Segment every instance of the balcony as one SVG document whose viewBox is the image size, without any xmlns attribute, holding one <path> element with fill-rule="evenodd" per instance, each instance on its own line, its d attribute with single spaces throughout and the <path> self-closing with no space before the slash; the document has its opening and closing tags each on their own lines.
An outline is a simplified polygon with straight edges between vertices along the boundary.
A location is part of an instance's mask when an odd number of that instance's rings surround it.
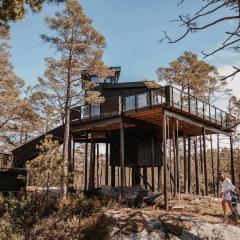
<svg viewBox="0 0 240 240">
<path fill-rule="evenodd" d="M 71 122 L 83 122 L 92 120 L 97 119 L 109 117 L 118 116 L 125 113 L 142 111 L 151 109 L 159 107 L 166 108 L 172 111 L 180 113 L 196 119 L 210 123 L 222 128 L 232 128 L 236 120 L 235 117 L 220 109 L 203 101 L 196 97 L 190 94 L 184 92 L 174 87 L 170 86 L 166 86 L 158 89 L 150 90 L 144 92 L 129 96 L 125 97 L 116 97 L 107 99 L 102 103 L 89 105 L 89 104 L 80 106 L 80 107 L 72 109 L 71 118 Z"/>
</svg>

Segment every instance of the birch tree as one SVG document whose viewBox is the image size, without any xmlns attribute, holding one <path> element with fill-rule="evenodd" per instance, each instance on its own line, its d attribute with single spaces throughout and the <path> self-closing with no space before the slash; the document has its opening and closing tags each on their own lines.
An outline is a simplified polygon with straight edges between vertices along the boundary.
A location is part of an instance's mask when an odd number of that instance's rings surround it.
<svg viewBox="0 0 240 240">
<path fill-rule="evenodd" d="M 67 180 L 69 163 L 68 158 L 68 146 L 70 139 L 70 109 L 75 106 L 82 104 L 85 97 L 91 100 L 96 101 L 101 99 L 100 94 L 93 91 L 95 84 L 84 81 L 81 76 L 82 71 L 88 72 L 90 74 L 95 74 L 102 78 L 109 76 L 110 73 L 107 67 L 102 63 L 103 50 L 106 44 L 103 36 L 93 28 L 91 19 L 85 15 L 79 1 L 75 0 L 67 0 L 65 9 L 61 12 L 57 12 L 53 18 L 47 17 L 45 20 L 53 35 L 41 35 L 42 39 L 56 49 L 56 58 L 50 57 L 46 59 L 46 64 L 47 68 L 43 78 L 39 78 L 39 83 L 42 88 L 41 92 L 58 111 L 61 116 L 64 127 L 63 158 L 64 166 L 64 176 Z M 63 190 L 63 196 L 66 196 L 67 192 L 67 184 L 65 184 Z"/>
</svg>

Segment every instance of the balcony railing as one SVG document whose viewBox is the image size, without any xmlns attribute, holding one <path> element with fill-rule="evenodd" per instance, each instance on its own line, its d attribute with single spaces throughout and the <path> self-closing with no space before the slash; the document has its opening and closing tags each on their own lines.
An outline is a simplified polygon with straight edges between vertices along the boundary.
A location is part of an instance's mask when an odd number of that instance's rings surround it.
<svg viewBox="0 0 240 240">
<path fill-rule="evenodd" d="M 166 89 L 168 97 L 169 95 L 167 103 L 169 107 L 175 108 L 190 115 L 192 115 L 203 119 L 221 126 L 225 128 L 229 128 L 233 126 L 236 120 L 236 118 L 235 117 L 220 109 L 203 101 L 196 97 L 190 94 L 183 92 L 180 90 L 176 88 L 171 86 L 167 86 Z"/>
<path fill-rule="evenodd" d="M 172 108 L 187 114 L 203 119 L 207 121 L 222 126 L 220 127 L 228 128 L 232 127 L 235 121 L 235 117 L 216 107 L 207 103 L 192 95 L 184 92 L 174 87 L 170 86 L 166 86 L 158 89 L 150 90 L 135 94 L 130 96 L 124 97 L 120 97 L 120 96 L 107 99 L 102 103 L 96 104 L 91 104 L 83 105 L 77 108 L 72 109 L 71 116 L 71 121 L 87 121 L 104 117 L 119 116 L 122 112 L 124 113 L 133 111 L 135 112 L 146 109 L 150 109 L 156 106 L 162 105 L 167 108 Z"/>
</svg>

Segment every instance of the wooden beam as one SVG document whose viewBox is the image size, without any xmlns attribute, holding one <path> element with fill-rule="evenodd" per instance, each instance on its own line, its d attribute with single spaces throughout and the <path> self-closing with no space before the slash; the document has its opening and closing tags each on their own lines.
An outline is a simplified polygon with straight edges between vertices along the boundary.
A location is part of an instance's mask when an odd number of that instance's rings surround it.
<svg viewBox="0 0 240 240">
<path fill-rule="evenodd" d="M 85 149 L 85 156 L 84 171 L 84 176 L 85 174 L 84 183 L 84 189 L 87 190 L 87 183 L 88 179 L 87 177 L 88 173 L 87 175 L 88 167 L 88 133 L 86 133 L 85 140 L 86 138 Z"/>
<path fill-rule="evenodd" d="M 107 140 L 106 145 L 105 160 L 105 184 L 108 185 L 108 173 L 109 159 L 109 144 Z"/>
<path fill-rule="evenodd" d="M 191 137 L 192 136 L 188 135 L 188 192 L 191 193 Z"/>
<path fill-rule="evenodd" d="M 176 120 L 177 127 L 176 130 L 175 139 L 176 155 L 176 161 L 177 177 L 177 192 L 180 193 L 180 179 L 179 174 L 181 170 L 180 168 L 179 153 L 179 135 L 178 120 Z"/>
<path fill-rule="evenodd" d="M 200 195 L 199 180 L 199 163 L 197 153 L 197 137 L 194 141 L 194 152 L 195 168 L 195 174 L 196 190 L 196 194 L 199 195 Z"/>
<path fill-rule="evenodd" d="M 74 173 L 75 167 L 75 140 L 73 137 L 73 146 L 72 159 L 72 169 Z"/>
<path fill-rule="evenodd" d="M 143 166 L 143 183 L 145 187 L 146 190 L 148 185 L 147 176 L 147 167 L 145 166 Z"/>
<path fill-rule="evenodd" d="M 174 196 L 178 195 L 177 194 L 177 173 L 178 171 L 177 166 L 176 151 L 176 142 L 175 131 L 174 128 L 172 133 L 173 137 L 173 151 L 174 167 L 174 189 L 173 193 L 174 191 Z"/>
<path fill-rule="evenodd" d="M 159 128 L 160 126 L 156 124 L 148 122 L 143 120 L 132 118 L 128 116 L 123 116 L 123 119 L 125 123 L 132 124 L 138 127 L 142 128 L 146 127 L 144 128 L 148 127 L 146 128 L 151 128 L 156 127 L 154 128 Z"/>
<path fill-rule="evenodd" d="M 171 111 L 165 109 L 164 111 L 165 111 L 167 116 L 172 117 L 181 121 L 187 122 L 188 123 L 199 127 L 202 128 L 204 127 L 207 130 L 216 133 L 222 134 L 226 136 L 230 136 L 231 134 L 231 132 L 227 132 L 225 131 L 212 126 L 209 125 L 211 124 L 204 123 L 191 118 L 186 116 L 184 116 L 180 114 L 175 112 L 171 112 Z"/>
<path fill-rule="evenodd" d="M 234 156 L 233 145 L 233 141 L 232 136 L 229 137 L 230 143 L 230 153 L 231 157 L 230 155 L 231 161 L 231 176 L 233 185 L 235 185 L 235 178 L 234 163 Z"/>
<path fill-rule="evenodd" d="M 125 157 L 125 142 L 124 129 L 124 125 L 123 118 L 121 118 L 120 127 L 120 156 L 121 172 L 121 186 L 125 186 Z"/>
<path fill-rule="evenodd" d="M 183 137 L 183 150 L 184 158 L 183 156 L 184 160 L 184 193 L 187 193 L 187 189 L 188 183 L 187 184 L 188 175 L 187 177 L 188 169 L 187 163 L 186 144 L 186 135 L 184 132 Z"/>
<path fill-rule="evenodd" d="M 210 144 L 211 156 L 212 170 L 212 181 L 213 187 L 214 197 L 216 197 L 216 193 L 215 182 L 215 176 L 214 163 L 213 148 L 212 137 L 212 133 L 210 136 Z"/>
<path fill-rule="evenodd" d="M 204 180 L 205 184 L 205 194 L 207 197 L 208 193 L 208 178 L 207 167 L 207 163 L 206 148 L 206 143 L 205 132 L 205 128 L 202 128 L 203 142 L 203 152 L 204 168 L 204 178 L 205 182 Z"/>
<path fill-rule="evenodd" d="M 111 168 L 111 187 L 115 187 L 115 165 L 112 165 Z"/>
<path fill-rule="evenodd" d="M 113 116 L 111 117 L 104 118 L 98 119 L 93 119 L 90 121 L 82 122 L 77 125 L 71 126 L 71 132 L 77 132 L 86 129 L 86 128 L 89 129 L 93 128 L 97 126 L 98 128 L 100 127 L 104 127 L 111 124 L 120 123 L 121 121 L 121 117 L 119 116 Z"/>
<path fill-rule="evenodd" d="M 97 186 L 98 188 L 99 186 L 99 179 L 100 181 L 99 176 L 99 143 L 96 143 L 96 153 L 97 151 L 96 157 L 96 161 L 97 165 L 96 163 L 97 168 L 96 170 L 96 174 L 97 182 L 96 180 Z"/>
<path fill-rule="evenodd" d="M 151 153 L 152 159 L 152 165 L 151 169 L 152 185 L 152 191 L 155 191 L 155 178 L 154 173 L 155 157 L 155 147 L 154 136 L 153 134 L 151 141 L 151 147 L 152 155 Z M 155 132 L 151 133 L 154 134 L 154 133 Z"/>
<path fill-rule="evenodd" d="M 163 163 L 164 179 L 164 199 L 165 209 L 168 210 L 168 195 L 167 188 L 168 184 L 167 171 L 167 155 L 166 140 L 167 142 L 166 135 L 166 114 L 164 109 L 163 116 L 163 129 L 162 133 L 163 145 Z"/>
<path fill-rule="evenodd" d="M 220 147 L 219 138 L 219 134 L 217 134 L 217 175 L 219 173 L 220 169 Z M 219 197 L 219 179 L 217 176 L 217 197 Z"/>
<path fill-rule="evenodd" d="M 92 142 L 91 141 L 90 148 L 90 156 L 89 171 L 89 184 L 88 189 L 92 189 L 93 187 L 93 181 L 92 183 L 93 176 L 92 178 L 93 172 L 93 167 L 94 169 L 93 162 L 93 157 L 94 153 L 93 148 L 94 143 Z M 91 135 L 91 139 L 92 141 L 92 137 Z"/>
</svg>

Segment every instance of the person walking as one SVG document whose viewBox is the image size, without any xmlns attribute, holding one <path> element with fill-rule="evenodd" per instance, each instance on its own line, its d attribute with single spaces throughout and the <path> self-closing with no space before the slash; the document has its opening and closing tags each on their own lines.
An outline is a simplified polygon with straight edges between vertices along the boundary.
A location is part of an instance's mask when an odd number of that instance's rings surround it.
<svg viewBox="0 0 240 240">
<path fill-rule="evenodd" d="M 228 218 L 227 211 L 227 207 L 229 208 L 231 212 L 231 216 L 234 216 L 234 211 L 232 203 L 232 192 L 234 192 L 235 188 L 235 187 L 232 183 L 230 179 L 224 175 L 223 171 L 219 171 L 218 174 L 219 181 L 220 179 L 222 183 L 221 195 L 222 199 L 222 204 L 224 215 L 224 219 L 226 219 Z"/>
</svg>

